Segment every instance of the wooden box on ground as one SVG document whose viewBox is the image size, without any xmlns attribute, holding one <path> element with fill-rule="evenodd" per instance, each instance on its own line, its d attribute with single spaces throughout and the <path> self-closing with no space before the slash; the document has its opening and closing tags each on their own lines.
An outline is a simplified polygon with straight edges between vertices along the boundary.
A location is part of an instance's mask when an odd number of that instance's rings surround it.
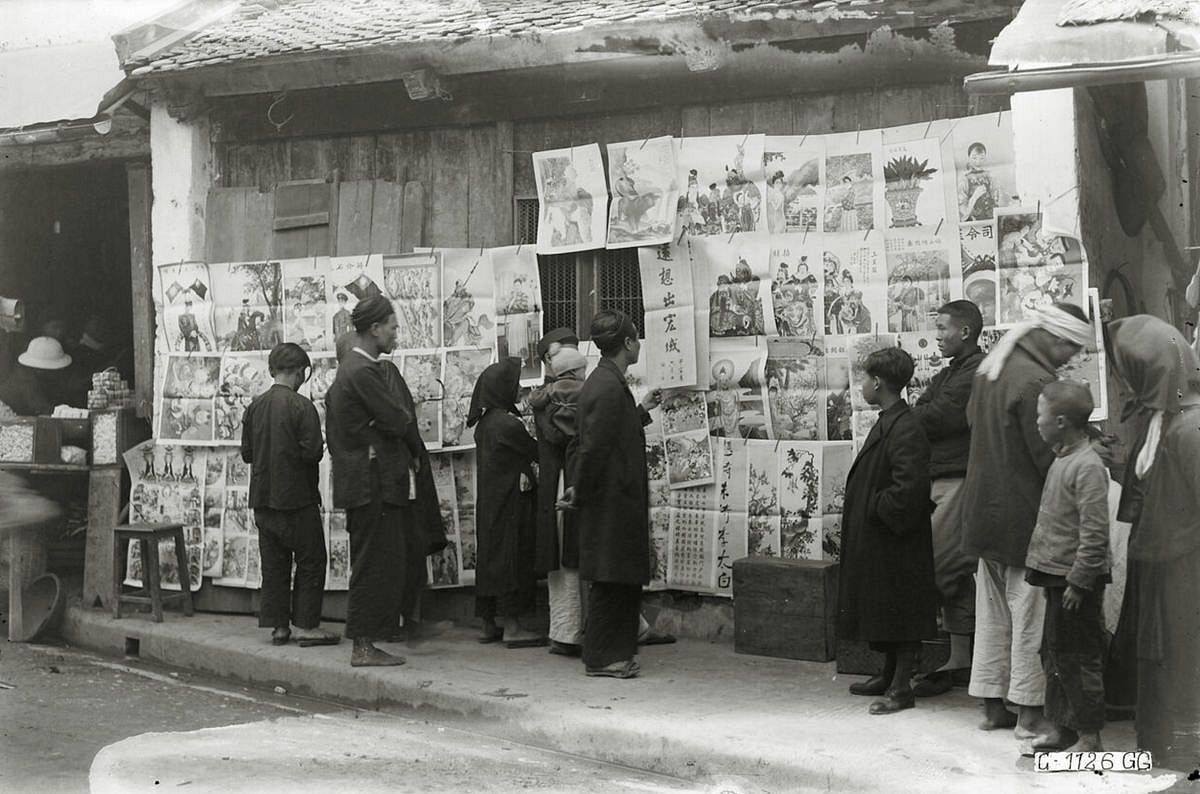
<svg viewBox="0 0 1200 794">
<path fill-rule="evenodd" d="M 734 561 L 733 568 L 735 652 L 809 661 L 828 662 L 834 658 L 838 563 L 829 561 L 787 560 L 763 557 L 752 557 Z"/>
</svg>

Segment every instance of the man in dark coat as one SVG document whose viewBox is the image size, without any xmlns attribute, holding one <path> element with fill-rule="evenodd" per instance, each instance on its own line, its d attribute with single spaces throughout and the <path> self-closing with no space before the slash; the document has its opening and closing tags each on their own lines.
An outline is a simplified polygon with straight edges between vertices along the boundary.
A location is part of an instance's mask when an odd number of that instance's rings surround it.
<svg viewBox="0 0 1200 794">
<path fill-rule="evenodd" d="M 537 344 L 537 351 L 545 372 L 545 383 L 531 394 L 537 438 L 538 461 L 536 571 L 547 576 L 550 617 L 550 653 L 567 656 L 579 656 L 583 630 L 580 585 L 578 538 L 575 513 L 569 511 L 559 512 L 555 505 L 558 497 L 560 476 L 565 476 L 568 451 L 561 436 L 552 432 L 547 411 L 546 389 L 555 381 L 550 359 L 562 346 L 577 347 L 580 342 L 574 331 L 566 328 L 557 328 L 546 333 Z M 560 515 L 562 527 L 560 536 L 559 523 Z"/>
<path fill-rule="evenodd" d="M 294 637 L 301 646 L 336 644 L 341 638 L 319 628 L 327 562 L 317 470 L 324 451 L 319 416 L 311 401 L 297 393 L 311 365 L 308 354 L 294 343 L 281 343 L 272 350 L 267 361 L 274 385 L 253 400 L 244 413 L 241 441 L 241 459 L 251 466 L 249 498 L 259 532 L 262 578 L 259 626 L 273 629 L 272 642 L 281 646 Z M 188 477 L 191 467 L 190 448 L 185 448 L 182 478 Z"/>
<path fill-rule="evenodd" d="M 639 407 L 628 387 L 624 372 L 639 359 L 640 345 L 634 324 L 623 312 L 605 310 L 594 316 L 590 335 L 603 357 L 580 391 L 578 409 L 579 445 L 570 487 L 564 495 L 563 506 L 578 510 L 581 577 L 590 583 L 582 656 L 588 675 L 631 678 L 640 672 L 635 658 L 638 643 L 641 589 L 649 580 L 649 499 L 644 426 L 650 422 L 648 411 L 661 402 L 661 392 L 653 391 Z"/>
<path fill-rule="evenodd" d="M 408 625 L 426 578 L 425 557 L 433 550 L 441 518 L 421 509 L 420 495 L 433 487 L 428 457 L 416 426 L 413 399 L 396 366 L 380 357 L 394 349 L 398 324 L 391 303 L 381 296 L 372 296 L 356 304 L 352 317 L 357 340 L 340 362 L 335 379 L 326 396 L 327 436 L 333 467 L 333 506 L 346 511 L 351 548 L 351 573 L 345 635 L 355 640 L 351 663 L 355 666 L 386 666 L 402 664 L 405 660 L 376 648 L 373 641 L 393 636 L 402 613 Z"/>
<path fill-rule="evenodd" d="M 1086 316 L 1077 305 L 1059 304 L 1038 311 L 1034 320 L 1011 328 L 979 365 L 967 411 L 971 434 L 967 473 L 962 489 L 963 553 L 977 558 L 976 632 L 969 694 L 985 700 L 984 730 L 1016 727 L 1015 736 L 1027 752 L 1034 737 L 1050 731 L 1043 717 L 1045 678 L 1040 657 L 1045 608 L 1043 594 L 1025 580 L 1027 550 L 1036 522 L 1043 484 L 1055 454 L 1036 431 L 1037 399 L 1044 385 L 1057 377 L 1055 372 L 1094 336 Z M 1016 717 L 1004 707 L 1005 699 L 1019 707 Z"/>
<path fill-rule="evenodd" d="M 910 683 L 921 641 L 935 637 L 937 600 L 933 569 L 929 467 L 930 447 L 919 421 L 900 397 L 915 368 L 907 352 L 894 347 L 873 352 L 866 360 L 862 393 L 866 402 L 882 409 L 848 474 L 845 493 L 839 578 L 838 637 L 868 642 L 874 650 L 886 653 L 883 673 L 849 687 L 852 694 L 883 697 L 870 705 L 870 714 L 887 714 L 913 707 L 915 698 Z"/>
<path fill-rule="evenodd" d="M 936 328 L 939 351 L 950 363 L 936 374 L 912 408 L 931 445 L 930 471 L 931 497 L 936 506 L 931 519 L 935 577 L 941 600 L 942 626 L 951 638 L 950 658 L 940 669 L 916 682 L 913 692 L 919 697 L 941 694 L 949 690 L 957 676 L 969 676 L 975 609 L 974 571 L 978 562 L 962 553 L 961 488 L 967 470 L 970 436 L 966 413 L 976 371 L 983 357 L 977 341 L 982 327 L 982 316 L 977 306 L 970 301 L 958 300 L 946 304 L 938 310 Z"/>
<path fill-rule="evenodd" d="M 509 648 L 545 646 L 546 636 L 520 627 L 519 618 L 534 613 L 537 576 L 534 565 L 535 527 L 532 465 L 537 456 L 537 445 L 518 417 L 515 404 L 519 396 L 520 359 L 508 358 L 486 367 L 475 384 L 466 424 L 474 429 L 477 467 L 476 510 L 477 555 L 476 572 L 476 615 L 484 621 L 484 642 L 494 641 L 498 635 Z M 498 617 L 504 621 L 502 630 L 497 624 Z"/>
</svg>

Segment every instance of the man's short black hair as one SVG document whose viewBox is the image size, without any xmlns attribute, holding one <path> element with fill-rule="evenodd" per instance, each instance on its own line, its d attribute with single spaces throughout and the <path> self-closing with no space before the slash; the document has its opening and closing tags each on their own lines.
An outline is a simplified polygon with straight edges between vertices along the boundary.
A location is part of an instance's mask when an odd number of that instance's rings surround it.
<svg viewBox="0 0 1200 794">
<path fill-rule="evenodd" d="M 273 377 L 283 372 L 292 371 L 301 371 L 312 366 L 309 355 L 297 344 L 290 342 L 284 342 L 275 346 L 270 353 L 268 359 L 268 365 L 270 373 Z"/>
<path fill-rule="evenodd" d="M 637 333 L 636 328 L 628 316 L 617 310 L 602 310 L 594 316 L 590 329 L 590 337 L 603 355 L 609 355 L 620 349 L 628 338 L 637 339 Z"/>
<path fill-rule="evenodd" d="M 912 378 L 915 370 L 915 366 L 912 358 L 907 352 L 898 347 L 888 347 L 871 353 L 866 359 L 864 369 L 867 375 L 871 377 L 878 377 L 898 394 L 908 385 Z"/>
<path fill-rule="evenodd" d="M 969 300 L 955 300 L 942 305 L 938 310 L 938 314 L 946 314 L 961 327 L 966 327 L 970 329 L 967 341 L 976 342 L 982 329 L 982 315 L 978 305 Z"/>
<path fill-rule="evenodd" d="M 1049 405 L 1052 415 L 1064 417 L 1073 429 L 1083 429 L 1087 424 L 1094 407 L 1094 400 L 1088 387 L 1079 381 L 1051 381 L 1042 390 L 1041 395 Z"/>
</svg>

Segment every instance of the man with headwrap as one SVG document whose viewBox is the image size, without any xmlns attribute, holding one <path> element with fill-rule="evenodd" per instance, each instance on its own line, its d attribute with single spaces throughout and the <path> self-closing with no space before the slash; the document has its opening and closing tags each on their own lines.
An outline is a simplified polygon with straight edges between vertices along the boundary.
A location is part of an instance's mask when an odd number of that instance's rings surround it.
<svg viewBox="0 0 1200 794">
<path fill-rule="evenodd" d="M 641 590 L 649 580 L 649 498 L 644 426 L 650 422 L 649 411 L 661 403 L 661 392 L 651 392 L 639 407 L 624 378 L 627 368 L 638 361 L 640 346 L 635 326 L 623 312 L 606 310 L 596 314 L 591 326 L 591 337 L 603 356 L 598 366 L 585 383 L 578 399 L 579 444 L 570 483 L 562 503 L 565 508 L 578 510 L 581 577 L 590 583 L 582 656 L 588 676 L 633 678 L 641 671 L 635 659 L 638 642 Z"/>
<path fill-rule="evenodd" d="M 1035 736 L 1051 733 L 1042 715 L 1045 693 L 1045 677 L 1039 656 L 1046 603 L 1039 589 L 1025 582 L 1026 553 L 1036 522 L 1043 484 L 1055 454 L 1037 432 L 1037 400 L 1043 386 L 1057 377 L 1055 372 L 1095 336 L 1081 308 L 1068 304 L 1057 304 L 1037 312 L 1033 320 L 1008 330 L 978 367 L 967 411 L 971 434 L 966 476 L 962 488 L 962 552 L 977 559 L 975 644 L 969 694 L 985 700 L 984 730 L 1016 727 L 1015 735 L 1026 753 Z M 1018 716 L 1005 709 L 1005 699 L 1018 707 Z"/>
<path fill-rule="evenodd" d="M 1182 334 L 1155 316 L 1140 315 L 1113 321 L 1107 328 L 1112 363 L 1130 396 L 1123 413 L 1141 424 L 1126 475 L 1120 518 L 1133 521 L 1128 550 L 1131 578 L 1136 578 L 1137 638 L 1137 747 L 1151 751 L 1156 765 L 1185 770 L 1193 770 L 1200 755 L 1200 551 L 1200 362 Z"/>
<path fill-rule="evenodd" d="M 537 576 L 534 564 L 536 536 L 532 465 L 537 456 L 537 445 L 517 416 L 516 402 L 519 396 L 520 359 L 508 358 L 487 367 L 476 381 L 466 425 L 474 428 L 477 467 L 476 510 L 477 553 L 476 576 L 476 615 L 484 621 L 483 642 L 502 639 L 509 648 L 545 646 L 546 636 L 521 628 L 519 617 L 534 613 Z M 497 619 L 503 619 L 503 627 L 497 626 Z"/>
<path fill-rule="evenodd" d="M 333 506 L 346 512 L 352 562 L 345 634 L 354 640 L 352 666 L 386 666 L 404 664 L 404 659 L 375 648 L 374 641 L 392 638 L 402 614 L 411 636 L 417 600 L 426 578 L 425 556 L 446 543 L 439 513 L 422 509 L 422 495 L 434 489 L 428 457 L 416 426 L 414 401 L 396 366 L 380 357 L 395 348 L 397 324 L 393 307 L 387 299 L 376 294 L 357 303 L 351 317 L 356 334 L 353 346 L 340 361 L 335 379 L 326 396 L 327 436 L 333 467 Z"/>
</svg>

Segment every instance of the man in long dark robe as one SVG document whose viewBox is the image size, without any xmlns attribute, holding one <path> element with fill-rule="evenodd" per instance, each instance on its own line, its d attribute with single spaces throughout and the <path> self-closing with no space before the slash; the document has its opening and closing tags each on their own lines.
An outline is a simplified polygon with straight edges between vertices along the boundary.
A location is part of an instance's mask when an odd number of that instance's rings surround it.
<svg viewBox="0 0 1200 794">
<path fill-rule="evenodd" d="M 272 642 L 281 646 L 294 637 L 301 646 L 336 644 L 341 638 L 320 628 L 327 557 L 321 513 L 318 467 L 324 450 L 319 417 L 311 401 L 297 393 L 311 366 L 309 355 L 293 342 L 274 347 L 267 361 L 274 385 L 254 399 L 244 414 L 241 441 L 241 459 L 251 466 L 249 498 L 259 532 L 262 578 L 259 627 L 273 629 Z M 181 479 L 191 476 L 191 447 L 186 447 Z"/>
<path fill-rule="evenodd" d="M 1182 333 L 1161 320 L 1144 314 L 1115 321 L 1108 326 L 1110 350 L 1116 371 L 1130 392 L 1129 414 L 1138 418 L 1142 426 L 1130 460 L 1125 493 L 1139 493 L 1142 504 L 1129 540 L 1130 575 L 1136 575 L 1137 639 L 1137 747 L 1151 751 L 1156 765 L 1191 771 L 1200 757 L 1200 550 L 1200 365 Z"/>
<path fill-rule="evenodd" d="M 340 362 L 336 377 L 326 396 L 327 436 L 333 467 L 333 498 L 335 508 L 345 510 L 350 541 L 351 572 L 345 634 L 354 640 L 352 666 L 387 666 L 403 664 L 404 659 L 376 648 L 373 642 L 394 636 L 399 612 L 412 605 L 425 582 L 427 546 L 414 506 L 418 493 L 417 475 L 421 468 L 428 469 L 427 456 L 416 425 L 412 401 L 396 367 L 380 357 L 394 349 L 398 327 L 391 303 L 379 295 L 358 302 L 351 317 L 358 339 Z"/>
<path fill-rule="evenodd" d="M 521 627 L 519 619 L 534 612 L 537 577 L 534 564 L 536 537 L 532 463 L 537 459 L 537 445 L 517 416 L 515 404 L 519 396 L 520 360 L 509 358 L 486 367 L 475 384 L 466 426 L 474 428 L 477 468 L 476 521 L 477 543 L 476 580 L 476 614 L 484 623 L 484 640 L 490 641 L 499 635 L 508 648 L 544 646 L 547 637 Z M 502 630 L 497 624 L 498 618 L 504 622 Z"/>
<path fill-rule="evenodd" d="M 578 409 L 579 445 L 570 487 L 564 497 L 563 506 L 578 510 L 581 577 L 590 583 L 582 657 L 588 675 L 631 678 L 640 673 L 636 658 L 639 629 L 641 589 L 649 580 L 649 498 L 644 426 L 650 422 L 648 411 L 661 403 L 661 393 L 655 390 L 638 406 L 624 378 L 627 368 L 638 361 L 640 345 L 634 323 L 620 311 L 602 311 L 592 320 L 591 337 L 603 356 L 597 369 L 588 377 L 580 394 Z"/>
</svg>

